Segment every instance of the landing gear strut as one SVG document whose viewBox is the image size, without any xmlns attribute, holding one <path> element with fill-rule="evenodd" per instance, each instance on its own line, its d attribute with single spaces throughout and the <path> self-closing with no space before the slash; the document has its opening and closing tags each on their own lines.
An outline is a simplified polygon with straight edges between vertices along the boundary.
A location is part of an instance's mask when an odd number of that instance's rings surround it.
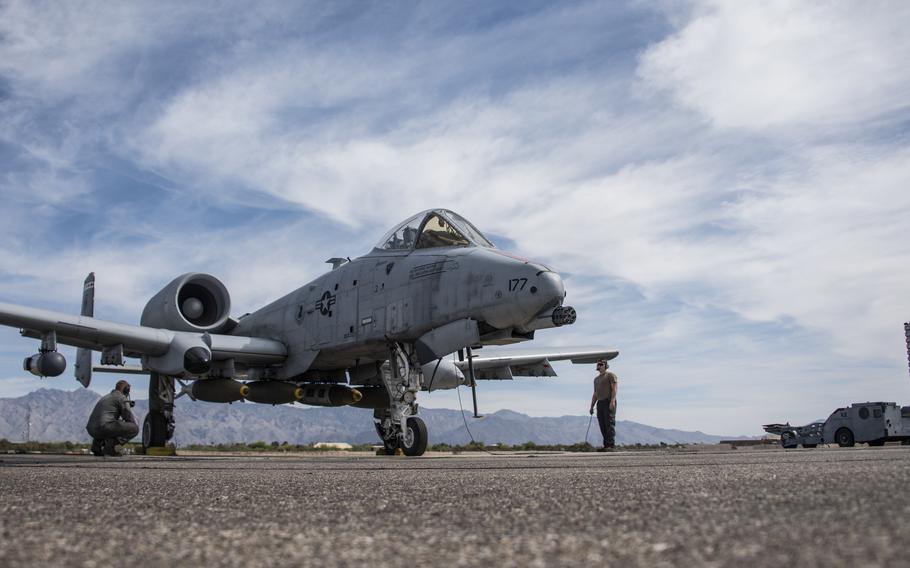
<svg viewBox="0 0 910 568">
<path fill-rule="evenodd" d="M 173 414 L 175 389 L 174 378 L 152 372 L 150 376 L 149 389 L 149 411 L 145 418 L 142 428 L 142 444 L 145 449 L 152 447 L 163 447 L 174 435 L 175 423 Z"/>
<path fill-rule="evenodd" d="M 396 343 L 390 346 L 390 356 L 388 369 L 383 369 L 381 375 L 389 396 L 390 404 L 388 408 L 377 408 L 374 412 L 374 421 L 377 432 L 382 440 L 385 453 L 392 455 L 400 448 L 406 456 L 419 456 L 425 452 L 427 443 L 427 428 L 422 419 L 417 416 L 418 406 L 416 402 L 416 393 L 421 389 L 422 375 L 413 350 L 404 345 Z"/>
</svg>

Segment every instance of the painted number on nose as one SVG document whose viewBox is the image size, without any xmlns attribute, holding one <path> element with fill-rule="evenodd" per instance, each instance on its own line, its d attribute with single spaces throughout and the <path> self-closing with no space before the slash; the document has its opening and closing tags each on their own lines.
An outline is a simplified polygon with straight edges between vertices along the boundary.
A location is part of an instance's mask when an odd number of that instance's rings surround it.
<svg viewBox="0 0 910 568">
<path fill-rule="evenodd" d="M 509 291 L 512 292 L 524 289 L 527 283 L 527 278 L 518 278 L 514 279 L 509 279 Z"/>
</svg>

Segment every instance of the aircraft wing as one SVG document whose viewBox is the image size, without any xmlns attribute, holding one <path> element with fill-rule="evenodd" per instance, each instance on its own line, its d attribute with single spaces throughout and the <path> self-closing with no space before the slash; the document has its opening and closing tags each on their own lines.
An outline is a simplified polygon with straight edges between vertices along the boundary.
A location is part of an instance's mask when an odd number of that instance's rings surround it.
<svg viewBox="0 0 910 568">
<path fill-rule="evenodd" d="M 264 364 L 281 362 L 286 358 L 287 350 L 283 343 L 272 339 L 176 331 L 110 322 L 90 317 L 73 315 L 4 303 L 0 303 L 0 325 L 20 328 L 25 336 L 41 339 L 42 335 L 51 331 L 56 332 L 57 342 L 72 346 L 96 350 L 122 345 L 124 355 L 131 357 L 146 355 L 154 357 L 163 357 L 177 344 L 185 345 L 201 342 L 209 345 L 214 361 L 234 358 L 239 362 L 249 364 Z"/>
<path fill-rule="evenodd" d="M 593 364 L 602 359 L 610 360 L 618 356 L 619 352 L 615 350 L 563 352 L 546 354 L 494 357 L 487 358 L 473 357 L 473 363 L 476 379 L 481 380 L 511 380 L 514 376 L 537 377 L 553 377 L 557 376 L 551 365 L 551 361 L 560 361 L 569 360 L 575 364 Z M 468 361 L 458 361 L 454 363 L 464 374 L 468 373 Z"/>
</svg>

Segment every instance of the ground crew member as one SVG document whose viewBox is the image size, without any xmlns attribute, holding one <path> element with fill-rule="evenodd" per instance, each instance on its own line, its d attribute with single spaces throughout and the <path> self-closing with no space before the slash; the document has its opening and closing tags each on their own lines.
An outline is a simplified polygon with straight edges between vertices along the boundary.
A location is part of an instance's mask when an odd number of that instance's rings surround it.
<svg viewBox="0 0 910 568">
<path fill-rule="evenodd" d="M 616 399 L 618 387 L 618 379 L 615 373 L 609 371 L 607 360 L 599 360 L 597 364 L 598 375 L 594 378 L 594 389 L 589 413 L 594 415 L 595 403 L 597 408 L 597 416 L 604 443 L 603 447 L 598 451 L 611 451 L 615 446 L 615 431 Z"/>
<path fill-rule="evenodd" d="M 86 429 L 93 439 L 91 451 L 94 456 L 109 455 L 115 456 L 121 455 L 116 446 L 127 442 L 138 434 L 139 428 L 131 410 L 132 403 L 129 399 L 130 385 L 127 381 L 121 380 L 116 383 L 115 388 L 112 392 L 104 396 L 98 401 L 89 418 Z"/>
</svg>

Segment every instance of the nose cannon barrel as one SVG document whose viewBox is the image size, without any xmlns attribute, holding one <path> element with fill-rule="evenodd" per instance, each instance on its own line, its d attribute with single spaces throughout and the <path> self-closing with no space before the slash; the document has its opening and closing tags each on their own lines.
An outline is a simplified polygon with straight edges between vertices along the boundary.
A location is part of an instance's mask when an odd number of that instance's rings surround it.
<svg viewBox="0 0 910 568">
<path fill-rule="evenodd" d="M 576 320 L 577 316 L 576 310 L 569 306 L 560 306 L 542 312 L 536 316 L 529 322 L 518 329 L 523 332 L 527 332 L 574 324 Z"/>
<path fill-rule="evenodd" d="M 555 327 L 560 327 L 566 325 L 570 325 L 575 323 L 577 316 L 576 310 L 572 307 L 568 306 L 562 306 L 554 309 L 551 317 Z"/>
</svg>

